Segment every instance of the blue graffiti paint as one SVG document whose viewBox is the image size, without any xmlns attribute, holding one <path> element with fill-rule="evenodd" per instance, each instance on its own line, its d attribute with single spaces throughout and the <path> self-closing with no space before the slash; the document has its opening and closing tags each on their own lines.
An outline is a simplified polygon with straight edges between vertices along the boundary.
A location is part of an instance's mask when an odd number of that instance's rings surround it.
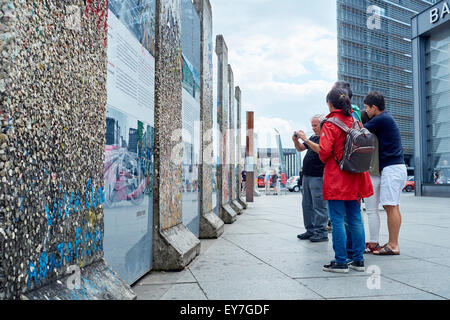
<svg viewBox="0 0 450 320">
<path fill-rule="evenodd" d="M 66 215 L 66 217 L 70 215 L 71 209 L 71 208 L 73 201 L 74 192 L 72 190 L 70 198 L 68 205 L 66 209 L 65 217 Z"/>
<path fill-rule="evenodd" d="M 29 262 L 28 280 L 27 285 L 28 283 L 28 287 L 30 287 L 31 281 L 33 279 L 34 279 L 34 283 L 36 284 L 38 280 L 37 268 L 36 267 L 32 261 Z"/>
<path fill-rule="evenodd" d="M 59 200 L 58 203 L 58 212 L 57 219 L 59 219 L 60 221 L 61 217 L 61 202 L 63 201 Z"/>
<path fill-rule="evenodd" d="M 86 300 L 90 300 L 88 295 L 87 294 L 86 288 L 81 287 L 83 288 L 79 289 L 75 289 L 78 293 L 82 295 Z"/>
<path fill-rule="evenodd" d="M 70 263 L 72 259 L 73 253 L 72 242 L 68 242 L 67 250 L 66 261 L 68 263 Z"/>
<path fill-rule="evenodd" d="M 86 186 L 85 190 L 84 205 L 82 202 L 80 194 L 77 189 L 74 200 L 74 193 L 72 190 L 70 197 L 69 203 L 67 203 L 67 192 L 64 193 L 64 197 L 63 199 L 55 197 L 53 200 L 53 207 L 51 211 L 48 204 L 46 204 L 45 209 L 47 217 L 47 222 L 50 227 L 57 220 L 61 220 L 63 212 L 66 219 L 70 215 L 72 211 L 75 213 L 79 213 L 85 209 L 89 209 L 91 208 L 96 209 L 97 207 L 105 202 L 105 195 L 101 186 L 95 190 L 94 183 L 93 185 L 92 181 L 90 177 Z M 59 189 L 60 193 L 62 192 L 62 188 L 60 184 Z"/>
<path fill-rule="evenodd" d="M 76 196 L 74 204 L 74 212 L 77 213 L 78 213 L 78 211 L 81 206 L 81 201 L 78 190 L 76 193 Z"/>
<path fill-rule="evenodd" d="M 69 216 L 70 212 L 68 209 L 67 200 L 67 194 L 65 191 L 64 196 L 64 205 L 63 203 L 64 209 L 64 217 L 67 218 Z"/>
<path fill-rule="evenodd" d="M 39 275 L 41 279 L 45 279 L 46 278 L 48 261 L 47 253 L 45 251 L 41 254 L 40 261 Z"/>
<path fill-rule="evenodd" d="M 104 292 L 104 290 L 103 289 L 98 287 L 94 282 L 83 277 L 80 278 L 84 281 L 82 282 L 86 283 L 91 289 L 98 291 L 95 293 L 99 293 L 99 294 Z"/>
<path fill-rule="evenodd" d="M 55 218 L 55 213 L 57 206 L 57 200 L 55 197 L 53 207 L 51 213 L 47 204 L 45 207 L 45 209 L 47 218 L 47 222 L 49 226 L 52 226 L 53 223 L 56 217 Z"/>
<path fill-rule="evenodd" d="M 72 262 L 74 252 L 73 247 L 73 242 L 72 242 L 58 244 L 56 248 L 60 256 L 59 263 L 56 258 L 53 252 L 48 255 L 46 251 L 42 251 L 39 261 L 39 273 L 33 261 L 29 261 L 28 278 L 28 288 L 31 284 L 31 281 L 37 282 L 46 278 L 48 273 L 50 273 L 61 267 L 64 263 L 64 257 L 65 255 L 66 264 Z M 98 251 L 98 250 L 103 251 L 101 228 L 100 225 L 97 229 L 93 230 L 94 236 L 92 232 L 86 232 L 84 236 L 81 228 L 76 228 L 75 250 L 76 260 L 82 258 L 86 255 L 90 256 Z"/>
<path fill-rule="evenodd" d="M 80 299 L 74 290 L 70 290 L 70 291 L 72 295 L 73 300 L 80 300 Z"/>
<path fill-rule="evenodd" d="M 47 222 L 49 226 L 51 226 L 53 222 L 53 218 L 50 214 L 50 212 L 47 204 L 45 207 L 45 210 L 47 218 Z"/>
<path fill-rule="evenodd" d="M 105 194 L 104 193 L 102 187 L 99 187 L 97 190 L 96 199 L 97 197 L 98 205 L 99 205 L 105 202 L 105 197 L 104 199 Z"/>
<path fill-rule="evenodd" d="M 58 268 L 56 261 L 56 259 L 53 253 L 50 253 L 49 258 L 49 269 L 48 267 L 49 272 L 51 272 L 57 268 Z"/>
<path fill-rule="evenodd" d="M 79 247 L 80 244 L 83 244 L 82 230 L 79 226 L 76 230 L 75 245 L 75 253 L 77 261 L 79 259 L 79 255 L 78 252 L 80 248 Z M 81 255 L 84 255 L 83 248 L 81 248 Z"/>
<path fill-rule="evenodd" d="M 58 243 L 57 250 L 59 251 L 60 257 L 60 261 L 57 263 L 56 268 L 60 268 L 62 265 L 63 264 L 64 252 L 65 243 L 60 243 L 59 245 Z"/>
</svg>

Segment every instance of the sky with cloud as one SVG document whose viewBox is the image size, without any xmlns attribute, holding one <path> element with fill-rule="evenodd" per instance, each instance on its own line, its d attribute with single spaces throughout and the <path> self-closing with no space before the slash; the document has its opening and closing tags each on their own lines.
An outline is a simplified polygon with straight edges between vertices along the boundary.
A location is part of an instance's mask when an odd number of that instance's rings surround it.
<svg viewBox="0 0 450 320">
<path fill-rule="evenodd" d="M 240 86 L 242 93 L 242 116 L 245 121 L 246 111 L 255 111 L 255 131 L 258 135 L 258 147 L 276 147 L 274 127 L 281 133 L 283 148 L 294 148 L 291 138 L 293 130 L 303 129 L 312 135 L 310 120 L 313 115 L 320 113 L 328 114 L 325 98 L 337 76 L 336 0 L 307 1 L 303 0 L 210 0 L 213 13 L 213 27 L 214 41 L 217 34 L 223 35 L 228 48 L 228 60 L 233 70 L 235 86 Z M 217 58 L 214 54 L 214 64 L 216 68 Z M 213 76 L 216 81 L 217 74 Z"/>
</svg>

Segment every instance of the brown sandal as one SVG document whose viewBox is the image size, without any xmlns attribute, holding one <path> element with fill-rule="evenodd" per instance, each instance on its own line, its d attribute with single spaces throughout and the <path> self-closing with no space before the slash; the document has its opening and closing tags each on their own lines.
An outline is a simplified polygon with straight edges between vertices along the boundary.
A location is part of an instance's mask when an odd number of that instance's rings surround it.
<svg viewBox="0 0 450 320">
<path fill-rule="evenodd" d="M 388 244 L 386 244 L 384 245 L 376 251 L 371 252 L 375 255 L 398 255 L 400 254 L 399 250 L 398 252 L 394 252 L 391 248 L 386 245 Z"/>
</svg>

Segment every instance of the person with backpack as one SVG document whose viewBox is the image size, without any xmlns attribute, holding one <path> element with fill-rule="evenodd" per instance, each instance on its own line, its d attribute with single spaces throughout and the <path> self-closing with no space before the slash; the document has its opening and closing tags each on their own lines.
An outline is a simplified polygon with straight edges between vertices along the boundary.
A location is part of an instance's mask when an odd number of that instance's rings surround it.
<svg viewBox="0 0 450 320">
<path fill-rule="evenodd" d="M 380 255 L 399 255 L 400 253 L 398 240 L 401 223 L 401 214 L 399 206 L 401 194 L 407 180 L 407 169 L 404 160 L 403 150 L 399 128 L 393 117 L 389 112 L 385 110 L 385 102 L 384 97 L 380 92 L 372 91 L 366 95 L 364 99 L 365 111 L 371 120 L 364 125 L 367 129 L 378 137 L 379 145 L 379 168 L 381 173 L 380 186 L 380 202 L 386 211 L 389 235 L 389 241 L 377 250 L 373 251 L 373 254 Z"/>
<path fill-rule="evenodd" d="M 350 83 L 346 81 L 341 80 L 336 82 L 335 82 L 332 88 L 332 89 L 337 88 L 345 89 L 349 98 L 350 98 L 351 101 L 353 95 L 352 92 L 351 88 Z M 344 218 L 344 223 L 346 231 L 347 237 L 347 253 L 350 259 L 353 254 L 352 247 L 352 241 L 348 228 L 347 218 Z M 362 113 L 360 109 L 357 105 L 351 104 L 352 110 L 352 114 L 353 118 L 361 123 L 362 123 L 362 117 L 361 115 Z M 330 223 L 330 231 L 331 229 L 331 221 Z M 362 201 L 364 202 L 364 198 Z"/>
<path fill-rule="evenodd" d="M 346 90 L 339 88 L 334 88 L 327 94 L 326 101 L 330 111 L 322 125 L 320 134 L 319 157 L 324 164 L 323 189 L 323 199 L 328 201 L 329 213 L 332 226 L 332 236 L 335 259 L 323 267 L 324 271 L 330 272 L 347 273 L 349 268 L 359 271 L 365 271 L 364 265 L 365 235 L 360 206 L 360 199 L 373 196 L 373 190 L 369 175 L 367 171 L 370 166 L 373 149 L 373 136 L 353 119 L 351 103 Z M 343 217 L 347 217 L 349 231 L 352 241 L 353 257 L 348 257 L 346 248 L 347 238 Z M 355 148 L 355 142 L 359 142 L 364 148 Z M 363 145 L 369 140 L 368 146 Z"/>
</svg>

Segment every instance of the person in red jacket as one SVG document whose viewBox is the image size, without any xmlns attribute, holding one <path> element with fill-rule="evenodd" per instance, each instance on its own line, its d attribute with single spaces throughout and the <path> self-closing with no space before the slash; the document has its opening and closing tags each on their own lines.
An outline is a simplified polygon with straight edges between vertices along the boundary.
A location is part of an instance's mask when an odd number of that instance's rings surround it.
<svg viewBox="0 0 450 320">
<path fill-rule="evenodd" d="M 355 174 L 341 170 L 338 165 L 338 161 L 342 158 L 346 136 L 345 132 L 330 122 L 323 122 L 320 135 L 319 158 L 324 163 L 323 190 L 323 199 L 328 201 L 329 212 L 332 228 L 333 248 L 335 252 L 335 259 L 323 267 L 323 271 L 347 273 L 349 268 L 359 271 L 365 271 L 363 254 L 365 249 L 365 235 L 360 206 L 360 199 L 370 197 L 373 193 L 372 184 L 368 172 Z M 329 92 L 326 99 L 330 112 L 326 118 L 336 117 L 342 121 L 351 129 L 353 122 L 351 102 L 345 89 L 335 88 Z M 348 257 L 346 248 L 347 238 L 344 223 L 345 215 L 347 218 L 349 230 L 352 241 L 353 257 Z"/>
</svg>

